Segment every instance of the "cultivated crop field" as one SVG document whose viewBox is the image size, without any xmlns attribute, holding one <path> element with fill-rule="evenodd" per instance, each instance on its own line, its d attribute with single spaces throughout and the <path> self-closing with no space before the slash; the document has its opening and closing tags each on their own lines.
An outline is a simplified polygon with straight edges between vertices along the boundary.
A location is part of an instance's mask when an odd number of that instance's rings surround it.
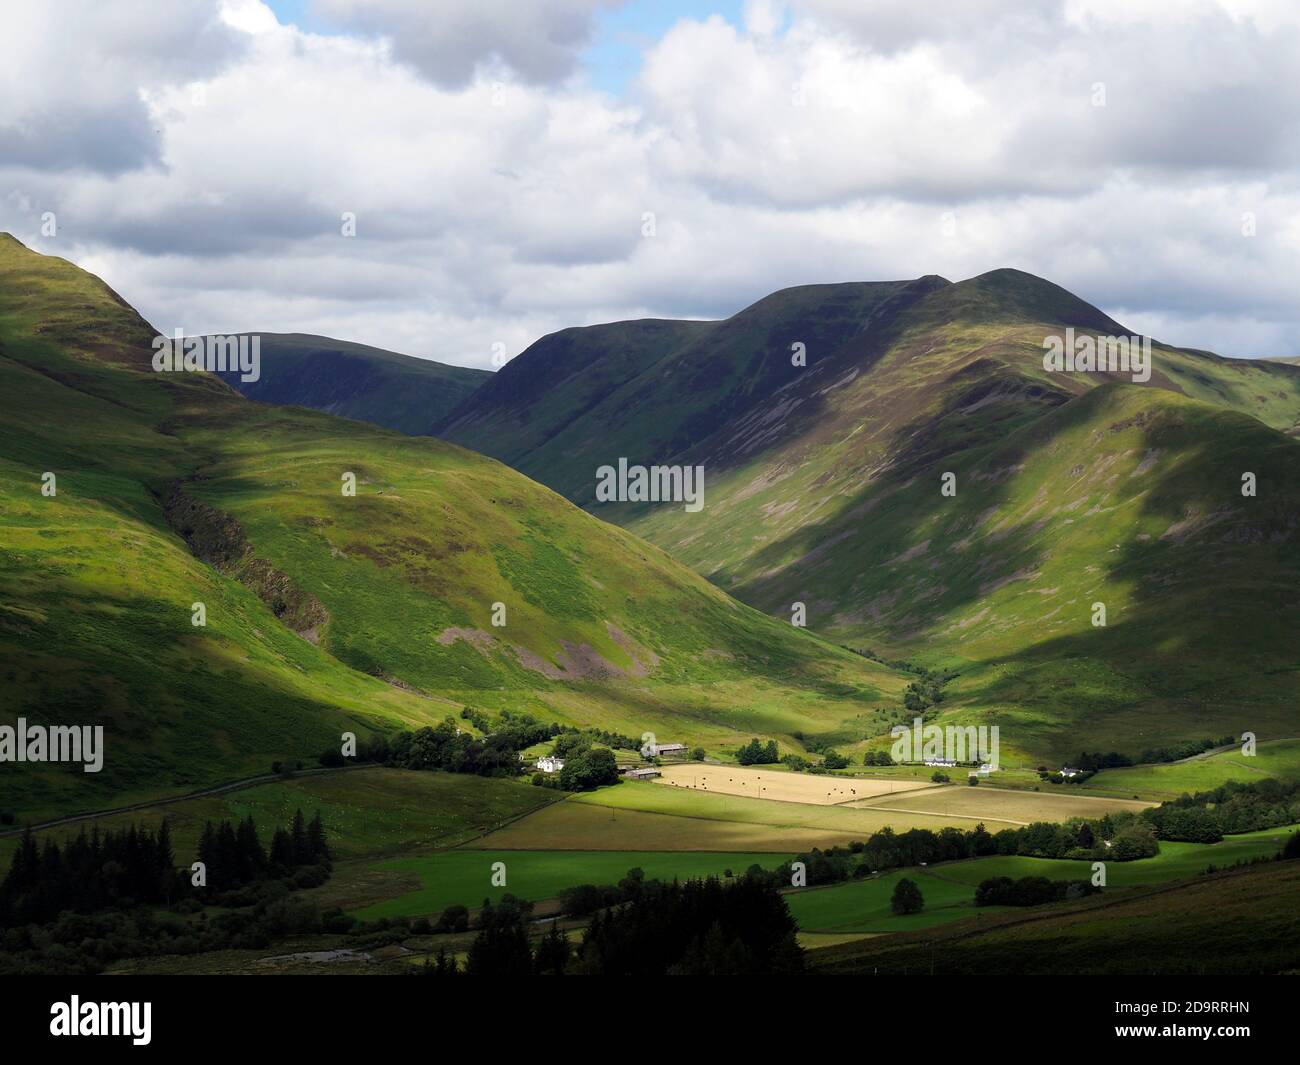
<svg viewBox="0 0 1300 1065">
<path fill-rule="evenodd" d="M 937 787 L 929 782 L 910 780 L 902 781 L 801 774 L 769 768 L 715 766 L 699 763 L 662 765 L 661 776 L 653 781 L 658 785 L 712 793 L 789 802 L 834 805 L 860 799 Z"/>
<path fill-rule="evenodd" d="M 889 826 L 901 831 L 911 828 L 971 827 L 968 819 L 942 815 L 906 814 L 870 809 L 856 809 L 848 806 L 784 801 L 660 785 L 652 782 L 627 782 L 619 786 L 575 796 L 570 800 L 600 806 L 722 821 L 733 821 L 786 828 L 803 828 L 850 834 L 851 838 L 864 840 L 872 833 Z"/>
<path fill-rule="evenodd" d="M 1093 796 L 1000 789 L 982 785 L 974 787 L 964 784 L 955 784 L 895 797 L 873 798 L 853 803 L 857 807 L 917 814 L 937 815 L 987 821 L 991 824 L 1021 825 L 1039 821 L 1061 822 L 1073 817 L 1099 818 L 1108 813 L 1123 811 L 1138 812 L 1154 804 L 1149 802 Z"/>
<path fill-rule="evenodd" d="M 688 851 L 772 851 L 788 855 L 819 847 L 846 845 L 861 837 L 859 833 L 804 827 L 771 825 L 607 807 L 570 800 L 550 805 L 464 846 L 468 848 L 502 850 L 625 850 L 631 847 L 641 850 Z"/>
</svg>

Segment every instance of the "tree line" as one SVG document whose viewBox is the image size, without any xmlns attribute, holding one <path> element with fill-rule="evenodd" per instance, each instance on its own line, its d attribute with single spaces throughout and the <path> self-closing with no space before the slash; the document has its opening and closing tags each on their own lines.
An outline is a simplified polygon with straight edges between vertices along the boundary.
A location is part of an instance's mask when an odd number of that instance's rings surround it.
<svg viewBox="0 0 1300 1065">
<path fill-rule="evenodd" d="M 765 880 L 744 875 L 725 882 L 714 877 L 678 882 L 642 881 L 634 897 L 594 915 L 578 946 L 570 943 L 556 923 L 533 947 L 527 934 L 533 906 L 508 894 L 495 905 L 486 902 L 480 915 L 478 935 L 472 943 L 463 969 L 444 951 L 425 964 L 428 975 L 482 975 L 499 976 L 541 974 L 654 976 L 671 975 L 766 975 L 802 972 L 803 952 L 795 940 L 797 926 L 782 896 Z"/>
<path fill-rule="evenodd" d="M 190 868 L 177 868 L 169 824 L 165 819 L 156 831 L 134 824 L 104 831 L 96 824 L 62 844 L 48 836 L 39 844 L 30 829 L 23 834 L 0 888 L 0 973 L 94 973 L 118 958 L 268 946 L 277 936 L 323 930 L 322 919 L 313 903 L 289 896 L 295 890 L 323 883 L 331 870 L 331 857 L 319 812 L 309 824 L 298 810 L 288 826 L 275 830 L 269 852 L 263 848 L 253 818 L 206 824 L 196 853 L 205 873 L 198 885 Z M 211 904 L 230 910 L 210 916 L 204 909 Z"/>
</svg>

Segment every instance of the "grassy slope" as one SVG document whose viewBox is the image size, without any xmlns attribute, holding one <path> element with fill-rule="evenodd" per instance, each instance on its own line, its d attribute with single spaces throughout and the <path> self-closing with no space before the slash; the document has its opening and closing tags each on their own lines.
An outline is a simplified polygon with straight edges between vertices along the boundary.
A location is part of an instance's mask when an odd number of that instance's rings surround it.
<svg viewBox="0 0 1300 1065">
<path fill-rule="evenodd" d="M 1266 973 L 1290 972 L 1300 968 L 1300 917 L 1293 902 L 1300 887 L 1300 861 L 1271 864 L 1115 896 L 1108 893 L 1073 904 L 983 916 L 918 933 L 835 946 L 810 955 L 812 970 L 834 974 L 1058 974 L 1064 971 L 1083 974 Z"/>
<path fill-rule="evenodd" d="M 1001 907 L 976 908 L 973 903 L 974 889 L 984 880 L 996 877 L 1045 877 L 1056 880 L 1089 880 L 1093 874 L 1091 861 L 1054 860 L 1014 856 L 997 856 L 896 871 L 879 877 L 790 893 L 786 898 L 802 930 L 820 932 L 898 933 L 949 923 L 979 914 L 984 916 L 1005 911 Z M 1153 858 L 1123 863 L 1106 863 L 1107 887 L 1114 889 L 1161 885 L 1196 877 L 1212 865 L 1219 868 L 1276 855 L 1293 829 L 1274 829 L 1228 837 L 1217 845 L 1161 842 L 1161 852 Z M 925 909 L 919 914 L 903 917 L 891 913 L 890 901 L 895 884 L 905 875 L 919 885 L 925 899 Z"/>
<path fill-rule="evenodd" d="M 438 429 L 439 435 L 500 458 L 584 505 L 593 499 L 596 467 L 625 455 L 631 464 L 662 462 L 758 407 L 769 404 L 783 388 L 799 382 L 802 371 L 791 365 L 791 344 L 803 343 L 813 363 L 863 335 L 865 325 L 944 281 L 936 278 L 917 281 L 805 286 L 776 292 L 727 320 L 714 323 L 642 321 L 566 330 L 538 341 L 508 365 Z"/>
<path fill-rule="evenodd" d="M 0 679 L 0 720 L 105 723 L 110 757 L 99 775 L 36 766 L 6 773 L 2 805 L 32 819 L 62 810 L 101 807 L 263 771 L 272 758 L 309 758 L 349 731 L 439 720 L 467 700 L 488 708 L 526 710 L 568 721 L 721 746 L 743 743 L 751 733 L 830 732 L 855 716 L 863 702 L 895 700 L 903 679 L 741 605 L 633 536 L 597 521 L 500 464 L 438 441 L 406 436 L 296 408 L 274 408 L 249 402 L 205 374 L 154 374 L 149 367 L 151 329 L 95 277 L 0 237 L 0 387 L 11 400 L 0 412 Z M 210 532 L 225 535 L 237 521 L 259 565 L 279 575 L 262 597 L 195 558 L 167 524 L 163 505 L 175 483 L 225 516 Z M 279 622 L 275 613 L 301 592 L 327 613 L 308 642 Z M 493 630 L 488 619 L 497 600 L 507 604 L 509 625 Z M 41 473 L 59 474 L 57 498 L 40 495 Z M 190 606 L 207 604 L 207 628 L 191 627 Z M 344 471 L 358 475 L 354 499 L 339 491 Z"/>
<path fill-rule="evenodd" d="M 165 818 L 169 824 L 178 864 L 187 865 L 194 859 L 204 823 L 253 816 L 266 846 L 275 826 L 287 824 L 298 808 L 309 818 L 319 809 L 336 862 L 396 856 L 438 847 L 455 847 L 554 801 L 556 794 L 516 781 L 453 774 L 408 771 L 372 766 L 325 773 L 306 774 L 210 796 L 176 801 L 122 814 L 100 816 L 39 831 L 38 839 L 51 838 L 61 843 L 97 826 L 103 831 L 120 829 L 135 824 L 155 830 Z M 0 837 L 0 870 L 7 870 L 19 842 L 19 835 Z"/>
<path fill-rule="evenodd" d="M 348 418 L 366 421 L 410 434 L 425 434 L 493 376 L 487 371 L 447 365 L 360 344 L 311 335 L 260 333 L 261 373 L 257 382 L 242 382 L 237 371 L 219 374 L 227 383 L 247 397 L 262 402 L 303 406 Z"/>
<path fill-rule="evenodd" d="M 354 915 L 365 920 L 397 916 L 433 916 L 454 903 L 476 908 L 487 898 L 496 903 L 506 892 L 534 902 L 554 897 L 564 888 L 582 884 L 615 885 L 633 868 L 641 868 L 648 879 L 673 880 L 723 875 L 728 868 L 737 874 L 755 864 L 772 868 L 785 858 L 771 853 L 742 853 L 603 851 L 498 851 L 466 849 L 390 861 L 380 865 L 380 871 L 418 877 L 419 889 L 358 909 Z M 492 886 L 493 865 L 504 863 L 507 882 L 502 886 Z"/>
<path fill-rule="evenodd" d="M 1295 624 L 1296 532 L 1300 445 L 1291 437 L 1300 414 L 1300 374 L 1290 367 L 1157 347 L 1151 388 L 1088 374 L 1046 374 L 1041 367 L 1043 337 L 1067 325 L 1106 335 L 1124 328 L 1055 285 L 1016 271 L 997 271 L 878 311 L 849 307 L 867 327 L 810 350 L 806 377 L 790 381 L 786 340 L 809 332 L 824 310 L 797 290 L 785 292 L 784 326 L 768 321 L 738 337 L 734 351 L 707 349 L 718 390 L 694 401 L 726 419 L 690 424 L 653 401 L 672 354 L 591 410 L 576 411 L 565 431 L 515 462 L 583 501 L 596 465 L 624 453 L 651 461 L 703 461 L 707 471 L 706 511 L 689 515 L 677 507 L 605 507 L 594 511 L 625 524 L 752 605 L 788 618 L 792 602 L 807 603 L 809 625 L 839 642 L 966 668 L 952 701 L 966 719 L 1002 724 L 1004 756 L 1029 762 L 1070 758 L 1082 747 L 1139 750 L 1172 740 L 1251 728 L 1263 738 L 1293 735 L 1298 675 L 1285 635 Z M 517 410 L 478 410 L 475 430 L 453 423 L 450 435 L 516 424 Z M 665 427 L 634 446 L 644 408 Z M 1256 500 L 1239 495 L 1244 470 L 1260 478 Z M 1108 628 L 1092 629 L 1091 603 L 1107 604 Z M 940 474 L 957 473 L 957 498 L 940 496 Z M 725 324 L 738 331 L 754 309 Z M 529 352 L 512 364 L 525 373 Z M 666 402 L 685 402 L 669 387 Z"/>
<path fill-rule="evenodd" d="M 1113 791 L 1140 792 L 1146 797 L 1163 800 L 1210 790 L 1229 780 L 1241 783 L 1252 783 L 1268 778 L 1291 782 L 1300 780 L 1300 740 L 1279 740 L 1259 744 L 1255 756 L 1244 756 L 1239 747 L 1208 753 L 1174 763 L 1143 765 L 1101 771 L 1088 781 L 1089 786 Z"/>
</svg>

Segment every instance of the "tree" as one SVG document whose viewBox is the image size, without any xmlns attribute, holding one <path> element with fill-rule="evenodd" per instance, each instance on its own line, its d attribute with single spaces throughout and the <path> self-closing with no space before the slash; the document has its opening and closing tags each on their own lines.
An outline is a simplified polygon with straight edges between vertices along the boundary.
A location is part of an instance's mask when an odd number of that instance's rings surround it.
<svg viewBox="0 0 1300 1065">
<path fill-rule="evenodd" d="M 1292 860 L 1300 858 L 1300 832 L 1294 832 L 1289 835 L 1280 855 L 1283 860 Z"/>
<path fill-rule="evenodd" d="M 305 820 L 302 812 L 299 808 L 295 813 L 291 823 L 290 832 L 294 864 L 310 864 L 311 858 L 307 837 Z"/>
<path fill-rule="evenodd" d="M 908 878 L 901 878 L 895 887 L 891 900 L 891 910 L 898 915 L 906 915 L 920 912 L 924 906 L 924 901 L 922 893 L 917 885 Z"/>
<path fill-rule="evenodd" d="M 770 739 L 765 745 L 758 738 L 753 738 L 749 743 L 744 745 L 737 752 L 737 762 L 741 765 L 766 764 L 775 764 L 780 760 L 776 742 Z"/>
<path fill-rule="evenodd" d="M 447 907 L 442 913 L 434 928 L 435 933 L 459 933 L 468 930 L 469 922 L 469 915 L 468 910 L 464 905 L 454 904 Z"/>
<path fill-rule="evenodd" d="M 1111 841 L 1108 857 L 1115 861 L 1124 861 L 1135 860 L 1155 856 L 1159 851 L 1159 846 L 1156 840 L 1153 827 L 1144 821 L 1134 820 L 1124 828 L 1117 832 Z"/>
<path fill-rule="evenodd" d="M 565 971 L 572 954 L 572 947 L 566 935 L 560 930 L 558 921 L 553 921 L 547 934 L 539 943 L 534 958 L 534 969 L 536 973 L 562 975 Z"/>
<path fill-rule="evenodd" d="M 697 747 L 692 750 L 692 759 L 696 761 L 704 761 L 706 756 L 705 748 Z"/>
<path fill-rule="evenodd" d="M 533 959 L 529 944 L 526 926 L 534 905 L 506 893 L 495 908 L 488 902 L 481 911 L 479 921 L 481 930 L 471 945 L 467 958 L 465 971 L 470 975 L 511 976 L 529 975 L 533 967 Z"/>
<path fill-rule="evenodd" d="M 293 845 L 290 835 L 283 827 L 276 829 L 272 841 L 269 860 L 271 866 L 283 877 L 294 865 Z"/>
<path fill-rule="evenodd" d="M 327 841 L 324 827 L 320 812 L 318 809 L 307 829 L 307 847 L 311 863 L 324 865 L 328 867 L 332 866 L 332 856 Z"/>
<path fill-rule="evenodd" d="M 612 751 L 606 748 L 595 748 L 579 754 L 567 760 L 560 772 L 560 782 L 562 789 L 575 791 L 588 790 L 604 785 L 617 783 L 619 778 L 617 764 Z"/>
</svg>

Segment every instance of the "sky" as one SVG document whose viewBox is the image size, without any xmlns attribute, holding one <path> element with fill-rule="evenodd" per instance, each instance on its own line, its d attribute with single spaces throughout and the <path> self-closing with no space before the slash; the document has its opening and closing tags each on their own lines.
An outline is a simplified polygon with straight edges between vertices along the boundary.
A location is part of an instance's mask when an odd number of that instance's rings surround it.
<svg viewBox="0 0 1300 1065">
<path fill-rule="evenodd" d="M 118 0 L 9 3 L 0 44 L 0 230 L 98 273 L 162 332 L 315 332 L 460 365 L 489 367 L 557 328 L 636 317 L 724 318 L 774 290 L 799 284 L 941 275 L 955 280 L 1010 266 L 1048 277 L 1156 340 L 1243 357 L 1300 354 L 1300 77 L 1300 6 L 1289 0 L 788 0 L 627 0 Z"/>
</svg>

